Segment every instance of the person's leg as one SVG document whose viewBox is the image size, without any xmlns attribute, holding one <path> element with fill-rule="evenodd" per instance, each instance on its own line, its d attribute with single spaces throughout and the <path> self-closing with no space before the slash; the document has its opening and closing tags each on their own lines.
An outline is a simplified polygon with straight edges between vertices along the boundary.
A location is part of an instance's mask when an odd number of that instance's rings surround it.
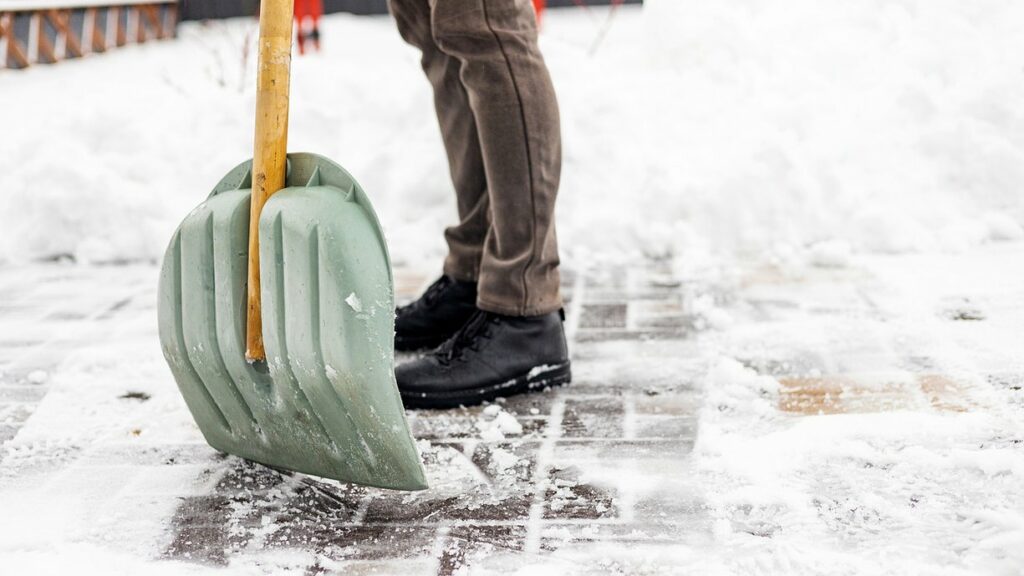
<svg viewBox="0 0 1024 576">
<path fill-rule="evenodd" d="M 396 382 L 407 408 L 450 408 L 570 383 L 571 367 L 560 308 L 557 246 L 554 229 L 554 206 L 559 178 L 561 148 L 558 110 L 551 81 L 537 46 L 536 22 L 530 0 L 430 0 L 433 39 L 440 50 L 459 61 L 458 75 L 475 122 L 477 141 L 468 140 L 480 149 L 487 192 L 481 206 L 489 215 L 477 284 L 476 311 L 463 327 L 432 353 L 396 367 Z M 438 102 L 440 116 L 447 103 Z"/>
<path fill-rule="evenodd" d="M 489 208 L 490 225 L 487 229 L 480 266 L 477 307 L 487 311 L 511 316 L 537 316 L 557 311 L 562 305 L 559 289 L 559 257 L 553 216 L 561 169 L 561 147 L 558 105 L 551 79 L 538 47 L 536 21 L 531 0 L 430 0 L 432 38 L 442 52 L 460 61 L 459 76 L 471 109 L 482 157 L 489 207 L 482 200 L 479 208 Z M 460 134 L 468 142 L 474 142 L 469 134 Z M 455 163 L 462 159 L 457 149 Z"/>
<path fill-rule="evenodd" d="M 489 226 L 487 184 L 482 152 L 476 123 L 466 90 L 460 79 L 461 62 L 437 48 L 431 30 L 431 8 L 427 0 L 390 0 L 390 7 L 398 25 L 400 34 L 406 42 L 420 49 L 422 54 L 421 65 L 433 89 L 435 107 L 448 159 L 451 177 L 456 192 L 459 218 L 460 222 L 444 232 L 450 250 L 444 264 L 444 273 L 456 281 L 477 283 L 485 240 Z"/>
<path fill-rule="evenodd" d="M 459 77 L 460 61 L 438 50 L 432 35 L 428 0 L 390 0 L 390 8 L 403 39 L 420 50 L 422 67 L 433 88 L 435 107 L 448 158 L 451 176 L 456 192 L 460 222 L 444 232 L 450 249 L 444 264 L 444 276 L 432 285 L 420 298 L 397 310 L 395 348 L 401 352 L 435 348 L 461 328 L 476 310 L 477 283 L 485 238 L 489 227 L 487 186 L 476 125 L 465 89 Z"/>
</svg>

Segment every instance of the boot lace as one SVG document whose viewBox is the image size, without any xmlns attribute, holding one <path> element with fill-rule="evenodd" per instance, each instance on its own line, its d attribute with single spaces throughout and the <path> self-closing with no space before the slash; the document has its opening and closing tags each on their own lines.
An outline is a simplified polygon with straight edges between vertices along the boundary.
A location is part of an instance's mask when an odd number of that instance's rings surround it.
<svg viewBox="0 0 1024 576">
<path fill-rule="evenodd" d="M 472 350 L 477 351 L 480 341 L 490 337 L 490 325 L 499 322 L 500 318 L 478 309 L 470 318 L 463 327 L 433 353 L 440 363 L 446 366 L 463 357 L 466 350 Z"/>
</svg>

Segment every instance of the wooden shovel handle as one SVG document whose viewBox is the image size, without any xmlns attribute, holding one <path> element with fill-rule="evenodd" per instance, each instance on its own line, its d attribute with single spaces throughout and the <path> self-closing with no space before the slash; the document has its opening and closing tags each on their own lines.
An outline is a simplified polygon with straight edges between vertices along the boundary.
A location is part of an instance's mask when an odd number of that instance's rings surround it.
<svg viewBox="0 0 1024 576">
<path fill-rule="evenodd" d="M 262 331 L 259 244 L 259 220 L 262 209 L 268 198 L 285 187 L 289 104 L 290 69 L 294 0 L 261 0 L 255 133 L 249 241 L 247 331 L 246 356 L 249 361 L 261 361 L 266 359 Z"/>
</svg>

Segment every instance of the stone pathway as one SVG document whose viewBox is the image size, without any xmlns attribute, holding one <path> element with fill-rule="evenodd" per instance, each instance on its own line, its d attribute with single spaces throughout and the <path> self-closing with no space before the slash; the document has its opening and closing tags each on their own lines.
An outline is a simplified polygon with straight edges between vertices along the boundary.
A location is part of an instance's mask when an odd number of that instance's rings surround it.
<svg viewBox="0 0 1024 576">
<path fill-rule="evenodd" d="M 433 488 L 413 495 L 345 486 L 304 477 L 288 476 L 239 461 L 207 494 L 185 499 L 174 516 L 175 538 L 164 555 L 227 564 L 235 557 L 296 548 L 314 553 L 321 563 L 308 568 L 313 572 L 344 561 L 345 570 L 453 574 L 468 563 L 479 563 L 498 551 L 530 559 L 559 548 L 566 539 L 612 539 L 617 542 L 655 537 L 668 540 L 700 520 L 678 503 L 638 499 L 630 489 L 629 473 L 669 477 L 679 471 L 694 440 L 696 396 L 685 371 L 663 381 L 638 382 L 624 373 L 607 379 L 607 363 L 625 367 L 630 361 L 607 356 L 607 345 L 625 342 L 638 362 L 667 362 L 688 368 L 691 377 L 699 373 L 699 362 L 678 359 L 690 331 L 682 306 L 681 284 L 644 268 L 597 277 L 565 275 L 568 335 L 574 354 L 576 380 L 570 387 L 512 399 L 494 406 L 447 411 L 411 411 L 412 434 L 419 440 Z M 596 466 L 626 472 L 618 486 L 594 485 L 582 479 L 582 470 Z M 397 280 L 400 297 L 411 298 L 432 278 L 405 273 Z M 666 311 L 657 322 L 627 313 L 629 307 L 649 309 L 655 305 Z M 504 438 L 495 420 L 509 413 L 522 428 Z"/>
<path fill-rule="evenodd" d="M 929 303 L 932 327 L 905 320 L 886 268 L 810 269 L 795 277 L 763 266 L 683 279 L 671 263 L 649 262 L 640 267 L 564 275 L 574 374 L 573 385 L 480 408 L 408 413 L 427 467 L 431 490 L 414 494 L 374 490 L 278 472 L 213 452 L 190 425 L 157 354 L 150 354 L 128 383 L 103 380 L 103 363 L 86 365 L 104 399 L 76 430 L 55 441 L 30 425 L 40 404 L 58 413 L 65 401 L 47 395 L 67 358 L 107 340 L 116 351 L 131 341 L 154 345 L 155 270 L 148 266 L 81 268 L 56 264 L 0 269 L 0 320 L 13 328 L 0 332 L 0 491 L 77 499 L 91 495 L 80 516 L 94 522 L 66 536 L 73 541 L 99 542 L 145 560 L 224 568 L 257 567 L 264 571 L 430 574 L 491 573 L 543 564 L 559 573 L 672 572 L 683 554 L 726 532 L 767 540 L 784 533 L 785 510 L 746 505 L 722 508 L 710 500 L 693 468 L 693 451 L 709 407 L 706 377 L 723 354 L 778 383 L 769 406 L 783 422 L 877 413 L 963 413 L 1022 409 L 1024 366 L 1001 346 L 972 343 L 971 336 L 999 317 L 1021 319 L 1024 303 L 1016 284 L 998 285 Z M 864 526 L 873 521 L 846 510 L 841 485 L 821 484 L 818 520 L 853 543 L 868 542 Z M 433 278 L 419 272 L 399 269 L 396 282 L 400 299 L 410 299 Z M 989 439 L 1005 449 L 1019 450 L 1020 430 L 1008 430 Z M 995 487 L 991 498 L 1024 503 L 1021 489 Z M 170 414 L 176 425 L 146 426 L 148 416 Z M 1024 255 L 1018 248 L 989 256 L 1008 263 Z M 80 401 L 76 387 L 64 382 L 54 388 Z M 581 552 L 596 546 L 619 551 L 611 556 Z M 934 332 L 934 326 L 962 326 L 971 332 Z M 736 409 L 727 398 L 718 409 L 725 418 Z M 979 359 L 968 371 L 963 356 Z"/>
</svg>

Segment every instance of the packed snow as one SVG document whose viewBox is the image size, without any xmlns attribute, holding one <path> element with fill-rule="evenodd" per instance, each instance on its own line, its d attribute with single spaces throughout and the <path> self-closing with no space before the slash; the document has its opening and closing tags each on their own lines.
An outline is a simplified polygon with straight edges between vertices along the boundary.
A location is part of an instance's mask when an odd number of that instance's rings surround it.
<svg viewBox="0 0 1024 576">
<path fill-rule="evenodd" d="M 692 453 L 668 465 L 672 481 L 638 477 L 587 459 L 577 472 L 530 488 L 550 495 L 552 508 L 574 506 L 580 484 L 614 487 L 630 503 L 671 493 L 682 506 L 695 501 L 694 525 L 669 546 L 645 534 L 632 534 L 634 546 L 608 547 L 608 526 L 548 527 L 526 544 L 528 554 L 501 549 L 464 566 L 468 573 L 562 574 L 637 569 L 651 573 L 768 574 L 1019 574 L 1024 568 L 1024 458 L 1021 410 L 984 373 L 1023 374 L 1024 275 L 1019 265 L 1024 226 L 1024 4 L 1016 0 L 727 1 L 649 0 L 618 12 L 603 42 L 593 50 L 606 10 L 548 11 L 541 40 L 562 104 L 566 156 L 557 225 L 565 263 L 578 271 L 655 261 L 669 270 L 653 283 L 678 290 L 696 337 L 657 366 L 643 360 L 661 342 L 592 343 L 576 377 L 585 381 L 628 380 L 651 402 L 691 379 L 699 401 L 691 410 L 698 425 Z M 129 262 L 125 273 L 150 288 L 172 229 L 229 169 L 252 154 L 254 20 L 182 24 L 178 40 L 119 49 L 108 54 L 0 76 L 0 280 L 14 286 L 10 270 L 42 260 L 70 267 Z M 166 447 L 203 445 L 159 353 L 151 294 L 115 326 L 90 316 L 80 329 L 91 343 L 52 366 L 3 375 L 49 391 L 0 456 L 0 572 L 63 574 L 101 565 L 108 574 L 221 572 L 220 568 L 156 558 L 169 545 L 166 528 L 182 498 L 210 493 L 229 468 L 204 458 L 168 470 L 145 463 L 170 456 Z M 445 253 L 441 230 L 454 220 L 455 206 L 429 93 L 414 50 L 401 42 L 390 19 L 336 16 L 324 19 L 324 53 L 294 59 L 290 150 L 319 152 L 341 163 L 361 181 L 382 219 L 395 265 L 434 273 Z M 446 444 L 420 440 L 419 449 L 433 465 L 432 499 L 478 498 L 466 486 L 517 487 L 531 472 L 516 447 L 558 433 L 529 428 L 543 412 L 497 404 L 440 421 L 488 454 L 480 470 Z M 781 359 L 813 380 L 843 372 L 840 390 L 803 410 L 798 381 L 777 377 L 764 365 Z M 280 549 L 223 567 L 234 574 L 302 570 L 309 557 Z M 256 503 L 234 500 L 227 516 L 232 528 L 262 542 L 276 530 L 272 522 L 245 524 Z M 838 411 L 836 403 L 885 397 L 884 408 Z M 0 333 L 39 330 L 0 310 Z M 933 363 L 924 368 L 871 363 L 899 355 Z M 631 323 L 677 311 L 635 308 Z M 130 459 L 130 467 L 97 466 L 97 457 Z M 539 554 L 541 538 L 563 543 L 550 555 Z M 354 293 L 345 301 L 358 313 L 364 305 Z M 600 515 L 623 502 L 612 500 L 594 510 Z M 821 320 L 848 309 L 842 323 Z M 346 566 L 324 558 L 324 568 L 343 570 Z M 549 449 L 538 458 L 557 468 Z M 872 313 L 852 306 L 870 299 Z"/>
</svg>

